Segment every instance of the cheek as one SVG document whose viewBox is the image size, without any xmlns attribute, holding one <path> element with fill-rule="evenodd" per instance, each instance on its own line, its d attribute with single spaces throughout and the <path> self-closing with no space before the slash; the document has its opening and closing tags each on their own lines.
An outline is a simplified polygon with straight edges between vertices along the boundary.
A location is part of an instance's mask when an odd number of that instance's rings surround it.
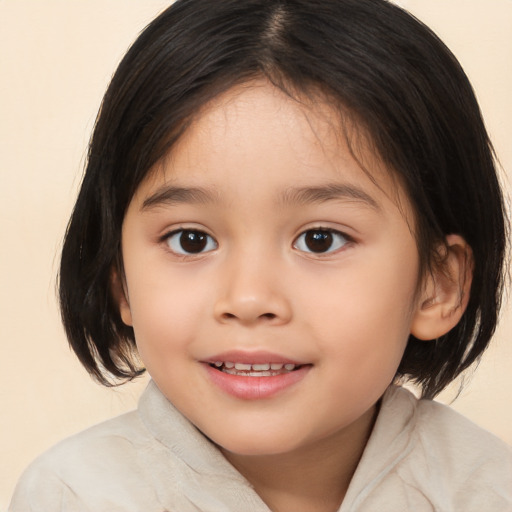
<svg viewBox="0 0 512 512">
<path fill-rule="evenodd" d="M 337 359 L 348 374 L 358 373 L 370 379 L 381 374 L 393 376 L 400 361 L 409 336 L 413 312 L 413 304 L 417 283 L 417 274 L 416 255 L 414 245 L 406 254 L 395 252 L 353 261 L 347 271 L 340 273 L 336 279 L 326 280 L 322 292 L 317 294 L 317 298 L 306 312 L 310 321 L 310 328 L 317 327 L 319 343 Z M 319 281 L 315 281 L 315 285 L 318 293 Z M 404 266 L 402 261 L 410 261 L 409 265 Z"/>
<path fill-rule="evenodd" d="M 171 275 L 167 272 L 159 272 L 157 268 L 153 267 L 152 272 L 145 273 L 141 280 L 136 278 L 129 282 L 130 302 L 130 308 L 136 341 L 140 356 L 145 364 L 149 366 L 152 361 L 172 359 L 176 352 L 185 350 L 193 341 L 202 324 L 201 316 L 207 310 L 209 300 L 207 288 L 195 282 L 179 276 Z"/>
</svg>

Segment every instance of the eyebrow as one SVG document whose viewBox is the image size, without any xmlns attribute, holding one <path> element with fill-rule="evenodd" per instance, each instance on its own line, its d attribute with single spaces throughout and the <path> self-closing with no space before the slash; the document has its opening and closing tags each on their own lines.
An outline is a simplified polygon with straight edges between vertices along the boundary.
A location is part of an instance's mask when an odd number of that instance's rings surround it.
<svg viewBox="0 0 512 512">
<path fill-rule="evenodd" d="M 371 196 L 361 189 L 352 185 L 335 183 L 318 186 L 306 187 L 291 187 L 285 190 L 280 196 L 280 202 L 284 204 L 297 204 L 302 205 L 327 202 L 336 200 L 345 199 L 354 200 L 367 205 L 376 211 L 380 210 L 379 204 Z M 218 198 L 218 194 L 214 190 L 197 187 L 164 186 L 145 199 L 141 207 L 142 211 L 150 210 L 162 206 L 171 206 L 184 203 L 199 204 L 206 204 L 215 202 Z"/>
<path fill-rule="evenodd" d="M 335 200 L 346 199 L 353 200 L 364 203 L 373 209 L 379 211 L 380 207 L 376 200 L 363 190 L 353 185 L 333 183 L 320 186 L 292 188 L 287 189 L 282 196 L 283 203 L 301 204 L 322 203 Z"/>
<path fill-rule="evenodd" d="M 141 207 L 142 211 L 147 210 L 166 205 L 170 206 L 185 203 L 204 204 L 213 202 L 217 194 L 210 190 L 199 187 L 187 187 L 167 186 L 160 188 L 146 199 L 145 199 Z"/>
</svg>

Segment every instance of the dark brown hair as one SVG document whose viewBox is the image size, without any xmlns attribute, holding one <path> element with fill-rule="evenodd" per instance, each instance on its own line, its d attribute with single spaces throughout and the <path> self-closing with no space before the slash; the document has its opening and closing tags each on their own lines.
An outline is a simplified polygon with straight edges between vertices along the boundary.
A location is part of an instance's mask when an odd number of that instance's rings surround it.
<svg viewBox="0 0 512 512">
<path fill-rule="evenodd" d="M 143 31 L 121 62 L 104 97 L 90 144 L 85 175 L 66 235 L 62 254 L 59 285 L 62 317 L 71 346 L 89 372 L 103 384 L 112 384 L 112 379 L 130 379 L 144 371 L 138 367 L 133 330 L 124 325 L 110 291 L 111 271 L 121 265 L 120 241 L 123 218 L 133 194 L 150 169 L 171 148 L 201 106 L 231 86 L 262 76 L 290 94 L 321 92 L 364 130 L 381 159 L 400 179 L 415 210 L 417 242 L 421 260 L 428 267 L 437 244 L 448 234 L 459 233 L 473 249 L 474 273 L 468 308 L 457 326 L 434 343 L 410 339 L 397 373 L 422 385 L 424 397 L 434 396 L 481 355 L 494 333 L 501 301 L 505 244 L 505 215 L 492 150 L 472 88 L 457 60 L 435 34 L 408 13 L 383 0 L 178 0 Z"/>
</svg>

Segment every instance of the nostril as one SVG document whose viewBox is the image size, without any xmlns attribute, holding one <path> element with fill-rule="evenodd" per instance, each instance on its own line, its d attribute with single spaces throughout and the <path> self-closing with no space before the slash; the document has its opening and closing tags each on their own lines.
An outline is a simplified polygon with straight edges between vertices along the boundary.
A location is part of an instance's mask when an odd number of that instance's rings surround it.
<svg viewBox="0 0 512 512">
<path fill-rule="evenodd" d="M 266 320 L 273 320 L 278 317 L 277 316 L 276 314 L 272 313 L 263 313 L 265 314 L 258 315 L 258 318 Z M 236 315 L 232 313 L 226 312 L 222 314 L 222 319 L 225 320 L 229 320 L 238 319 L 237 315 Z"/>
</svg>

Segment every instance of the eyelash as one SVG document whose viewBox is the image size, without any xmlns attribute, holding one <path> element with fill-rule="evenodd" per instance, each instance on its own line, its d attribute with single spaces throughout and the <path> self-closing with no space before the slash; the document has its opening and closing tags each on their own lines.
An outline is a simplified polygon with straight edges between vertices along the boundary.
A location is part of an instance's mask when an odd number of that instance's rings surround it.
<svg viewBox="0 0 512 512">
<path fill-rule="evenodd" d="M 350 237 L 340 231 L 329 228 L 319 227 L 304 230 L 294 241 L 292 247 L 304 253 L 323 255 L 337 252 L 353 240 Z M 163 236 L 162 239 L 173 253 L 182 257 L 200 255 L 214 250 L 218 248 L 218 244 L 213 237 L 201 230 L 181 228 L 173 231 Z M 183 247 L 183 243 L 188 243 L 193 244 L 187 248 L 195 250 L 188 250 Z M 330 246 L 326 249 L 320 245 L 326 242 Z M 311 244 L 318 244 L 318 250 L 313 249 Z M 192 246 L 197 243 L 196 247 Z M 331 247 L 335 245 L 334 249 Z"/>
</svg>

